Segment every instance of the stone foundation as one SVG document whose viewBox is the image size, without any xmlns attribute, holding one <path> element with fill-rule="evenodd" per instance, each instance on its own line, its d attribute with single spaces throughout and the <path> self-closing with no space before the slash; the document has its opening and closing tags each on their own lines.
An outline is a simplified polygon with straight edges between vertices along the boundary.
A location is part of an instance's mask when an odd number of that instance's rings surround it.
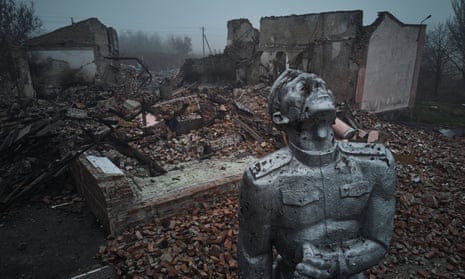
<svg viewBox="0 0 465 279">
<path fill-rule="evenodd" d="M 72 173 L 77 183 L 79 192 L 83 195 L 94 213 L 108 232 L 112 234 L 117 234 L 123 231 L 128 225 L 149 221 L 155 218 L 161 219 L 180 214 L 184 214 L 215 197 L 237 189 L 240 180 L 245 167 L 255 159 L 251 157 L 240 159 L 220 160 L 216 159 L 180 164 L 173 170 L 164 175 L 156 177 L 136 177 L 126 175 L 105 157 L 95 157 L 87 155 L 82 155 L 72 164 Z"/>
</svg>

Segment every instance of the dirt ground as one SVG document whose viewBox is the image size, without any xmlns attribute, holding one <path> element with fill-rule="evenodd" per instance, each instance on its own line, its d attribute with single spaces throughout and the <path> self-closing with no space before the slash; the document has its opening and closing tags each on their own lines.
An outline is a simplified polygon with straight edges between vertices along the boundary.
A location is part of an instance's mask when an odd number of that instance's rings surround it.
<svg viewBox="0 0 465 279">
<path fill-rule="evenodd" d="M 76 193 L 68 192 L 58 194 L 48 191 L 33 197 L 30 201 L 22 202 L 0 214 L 0 278 L 69 278 L 69 276 L 77 273 L 82 270 L 99 264 L 95 256 L 98 251 L 99 246 L 106 244 L 106 235 L 101 226 L 85 203 Z M 53 205 L 69 203 L 53 209 Z"/>
</svg>

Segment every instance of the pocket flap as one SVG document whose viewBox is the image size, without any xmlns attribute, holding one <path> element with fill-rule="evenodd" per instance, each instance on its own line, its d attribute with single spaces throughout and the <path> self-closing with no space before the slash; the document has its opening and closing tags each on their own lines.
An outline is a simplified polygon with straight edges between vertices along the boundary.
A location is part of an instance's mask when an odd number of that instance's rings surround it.
<svg viewBox="0 0 465 279">
<path fill-rule="evenodd" d="M 291 190 L 281 189 L 282 199 L 283 204 L 287 205 L 300 206 L 304 206 L 310 203 L 320 200 L 320 191 L 317 189 L 307 189 Z"/>
<path fill-rule="evenodd" d="M 363 181 L 362 179 L 362 181 L 349 184 L 347 184 L 340 186 L 340 194 L 342 198 L 351 197 L 359 197 L 365 194 L 369 194 L 372 189 L 372 185 L 367 181 Z"/>
</svg>

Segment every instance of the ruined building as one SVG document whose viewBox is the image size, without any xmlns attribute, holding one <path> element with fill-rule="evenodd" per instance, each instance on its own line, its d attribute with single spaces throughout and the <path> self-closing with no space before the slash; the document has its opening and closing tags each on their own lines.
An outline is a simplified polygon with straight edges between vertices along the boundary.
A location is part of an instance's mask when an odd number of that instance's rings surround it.
<svg viewBox="0 0 465 279">
<path fill-rule="evenodd" d="M 119 55 L 117 33 L 113 28 L 105 26 L 97 18 L 89 18 L 89 19 L 81 21 L 40 36 L 30 39 L 26 44 L 29 62 L 34 83 L 34 87 L 40 91 L 52 88 L 59 88 L 70 84 L 95 83 L 101 83 L 112 82 L 114 78 L 115 70 L 118 66 L 117 62 L 107 58 Z"/>
<path fill-rule="evenodd" d="M 202 59 L 187 59 L 181 69 L 181 74 L 184 81 L 189 82 L 200 80 L 210 82 L 215 82 L 221 80 L 236 80 L 243 83 L 253 84 L 257 81 L 251 78 L 257 76 L 258 67 L 253 67 L 253 64 L 258 61 L 259 55 L 258 47 L 259 37 L 259 31 L 252 26 L 248 19 L 236 19 L 228 22 L 228 42 L 223 54 L 215 55 L 211 55 Z"/>
<path fill-rule="evenodd" d="M 288 67 L 316 73 L 326 80 L 335 95 L 337 102 L 355 103 L 362 109 L 374 112 L 383 112 L 411 107 L 414 102 L 422 49 L 424 42 L 426 25 L 416 25 L 404 24 L 387 12 L 380 12 L 374 23 L 368 26 L 363 26 L 363 12 L 359 10 L 261 18 L 259 31 L 254 29 L 247 19 L 239 19 L 228 22 L 228 43 L 223 54 L 204 58 L 187 60 L 180 72 L 185 81 L 201 80 L 211 82 L 219 80 L 233 80 L 243 83 L 252 84 L 264 81 L 271 82 L 284 70 Z"/>
</svg>

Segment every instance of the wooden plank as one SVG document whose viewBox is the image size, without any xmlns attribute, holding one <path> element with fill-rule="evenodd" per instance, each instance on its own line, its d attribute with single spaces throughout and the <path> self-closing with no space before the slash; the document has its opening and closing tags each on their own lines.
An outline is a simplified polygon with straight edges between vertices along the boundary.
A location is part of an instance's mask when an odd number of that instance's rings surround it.
<svg viewBox="0 0 465 279">
<path fill-rule="evenodd" d="M 248 125 L 239 119 L 234 117 L 233 120 L 235 122 L 245 131 L 252 136 L 255 140 L 259 142 L 263 142 L 264 141 L 262 137 L 253 129 Z"/>
</svg>

